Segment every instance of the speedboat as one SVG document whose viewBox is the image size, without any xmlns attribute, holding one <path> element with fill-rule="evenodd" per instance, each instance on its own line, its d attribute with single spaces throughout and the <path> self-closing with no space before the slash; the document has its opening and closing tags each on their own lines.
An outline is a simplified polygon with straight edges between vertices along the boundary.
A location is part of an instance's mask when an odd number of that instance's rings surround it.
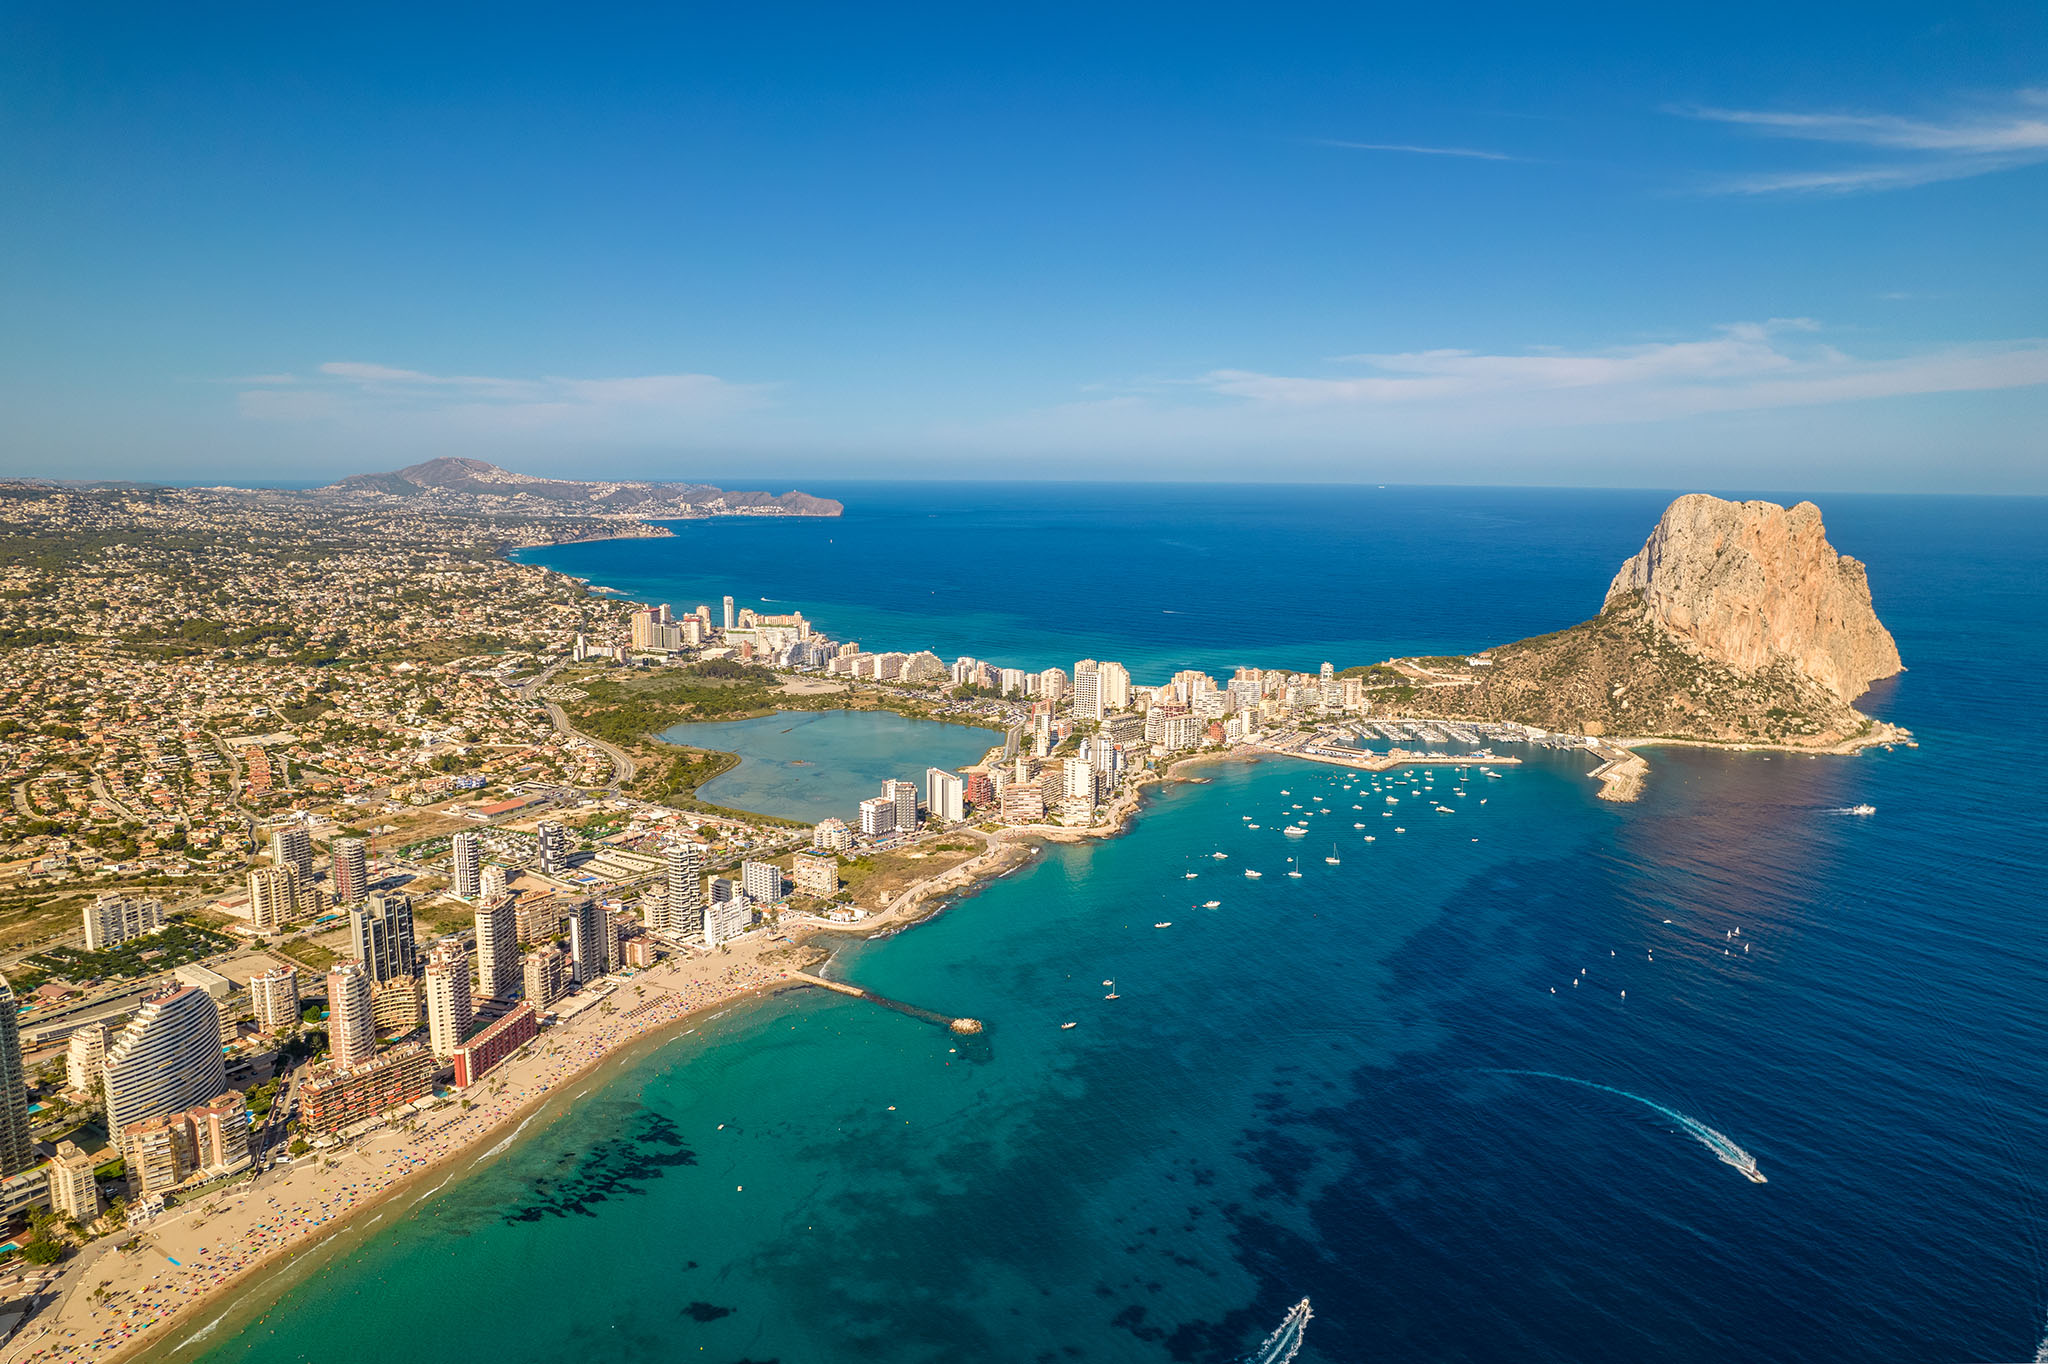
<svg viewBox="0 0 2048 1364">
<path fill-rule="evenodd" d="M 1163 921 L 1154 923 L 1155 929 L 1162 929 L 1172 927 L 1172 921 Z"/>
<path fill-rule="evenodd" d="M 1211 900 L 1202 904 L 1202 908 L 1213 909 L 1220 907 L 1220 901 L 1216 900 Z"/>
<path fill-rule="evenodd" d="M 1078 1023 L 1071 1021 L 1060 1024 L 1062 1030 L 1069 1030 L 1076 1027 Z"/>
<path fill-rule="evenodd" d="M 1211 854 L 1212 858 L 1219 860 L 1226 859 L 1228 855 L 1226 852 L 1218 851 Z"/>
<path fill-rule="evenodd" d="M 1184 872 L 1184 879 L 1196 879 L 1199 874 L 1193 871 Z"/>
<path fill-rule="evenodd" d="M 1253 869 L 1245 869 L 1244 876 L 1249 879 L 1259 879 L 1263 874 Z"/>
</svg>

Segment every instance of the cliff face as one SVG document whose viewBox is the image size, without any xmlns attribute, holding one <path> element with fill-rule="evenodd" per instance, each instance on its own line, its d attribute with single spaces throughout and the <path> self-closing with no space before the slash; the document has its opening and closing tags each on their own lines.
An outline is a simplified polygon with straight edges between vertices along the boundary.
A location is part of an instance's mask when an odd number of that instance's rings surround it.
<svg viewBox="0 0 2048 1364">
<path fill-rule="evenodd" d="M 1623 565 L 1609 589 L 1602 612 L 1640 610 L 1649 621 L 1691 643 L 1704 656 L 1743 673 L 1759 673 L 1779 662 L 1848 703 L 1863 694 L 1872 682 L 1902 670 L 1896 643 L 1874 613 L 1864 565 L 1834 551 L 1826 537 L 1819 508 L 1805 501 L 1788 510 L 1768 501 L 1732 502 L 1697 493 L 1672 502 L 1640 552 Z"/>
<path fill-rule="evenodd" d="M 1850 704 L 1874 681 L 1902 669 L 1895 642 L 1874 614 L 1863 565 L 1829 546 L 1818 509 L 1690 495 L 1671 503 L 1644 546 L 1615 576 L 1598 617 L 1566 630 L 1496 648 L 1480 663 L 1450 658 L 1398 665 L 1414 694 L 1388 697 L 1409 713 L 1515 721 L 1573 733 L 1832 746 L 1872 733 L 1873 722 Z"/>
</svg>

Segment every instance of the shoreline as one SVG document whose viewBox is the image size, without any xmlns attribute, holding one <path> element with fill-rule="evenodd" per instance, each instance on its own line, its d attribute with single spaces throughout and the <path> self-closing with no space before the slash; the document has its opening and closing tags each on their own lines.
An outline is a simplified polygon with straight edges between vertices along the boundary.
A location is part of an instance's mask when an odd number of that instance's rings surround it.
<svg viewBox="0 0 2048 1364">
<path fill-rule="evenodd" d="M 1832 745 L 1808 745 L 1763 741 L 1731 741 L 1696 739 L 1672 736 L 1627 737 L 1601 740 L 1614 747 L 1628 749 L 1651 747 L 1690 747 L 1735 752 L 1779 752 L 1817 756 L 1852 756 L 1874 746 L 1917 746 L 1917 740 L 1910 730 L 1890 722 L 1873 721 L 1871 731 L 1843 739 Z"/>
<path fill-rule="evenodd" d="M 486 1101 L 522 1077 L 532 1084 L 467 1131 L 453 1131 L 474 1120 L 473 1110 L 444 1104 L 423 1116 L 446 1147 L 421 1156 L 421 1142 L 398 1126 L 385 1126 L 358 1138 L 337 1156 L 310 1152 L 279 1174 L 277 1167 L 210 1193 L 127 1233 L 115 1232 L 77 1254 L 93 1256 L 68 1270 L 78 1276 L 0 1352 L 0 1361 L 124 1361 L 168 1357 L 194 1342 L 190 1337 L 159 1354 L 181 1327 L 195 1325 L 208 1308 L 225 1306 L 215 1328 L 246 1305 L 259 1317 L 289 1288 L 288 1276 L 346 1233 L 367 1227 L 397 1198 L 436 1173 L 446 1177 L 415 1202 L 497 1158 L 534 1120 L 559 1116 L 588 1090 L 568 1091 L 612 1063 L 652 1052 L 713 1012 L 807 985 L 790 974 L 816 962 L 807 942 L 787 944 L 803 962 L 770 967 L 757 960 L 783 948 L 769 938 L 725 970 L 775 974 L 724 983 L 676 979 L 678 970 L 657 968 L 620 982 L 605 1003 L 616 1006 L 626 985 L 641 984 L 660 995 L 638 1001 L 624 1016 L 601 1014 L 597 1004 L 562 1022 L 466 1092 Z M 160 1295 L 128 1309 L 133 1314 L 160 1311 L 124 1337 L 106 1322 L 111 1311 L 73 1305 L 88 1278 L 101 1278 L 125 1298 Z M 258 1196 L 273 1210 L 288 1196 L 308 1199 L 292 1207 L 321 1214 L 283 1224 L 253 1221 Z M 205 1225 L 204 1243 L 226 1239 L 219 1254 L 254 1253 L 223 1268 L 179 1243 Z M 174 1303 L 164 1296 L 185 1290 L 165 1281 L 174 1266 L 187 1282 L 205 1275 L 204 1287 Z M 682 1002 L 691 986 L 713 986 L 712 997 Z M 549 1060 L 575 1062 L 542 1077 Z M 381 1170 L 363 1166 L 376 1157 L 385 1160 Z M 692 958 L 693 963 L 724 964 L 717 958 Z M 91 1325 L 103 1326 L 95 1336 L 78 1333 Z M 476 1151 L 494 1137 L 500 1145 Z"/>
<path fill-rule="evenodd" d="M 802 964 L 777 966 L 777 973 L 675 1011 L 646 1000 L 622 1024 L 646 1009 L 648 1023 L 605 1039 L 573 1068 L 552 1076 L 445 1150 L 410 1165 L 367 1194 L 351 1196 L 345 1209 L 310 1223 L 298 1235 L 262 1252 L 108 1350 L 99 1337 L 45 1343 L 84 1280 L 67 1288 L 40 1333 L 25 1333 L 0 1352 L 0 1363 L 153 1360 L 161 1364 L 202 1337 L 189 1337 L 165 1350 L 179 1325 L 193 1325 L 207 1308 L 226 1304 L 220 1316 L 199 1328 L 208 1335 L 245 1308 L 258 1320 L 296 1282 L 289 1276 L 349 1232 L 365 1230 L 400 1196 L 422 1183 L 427 1175 L 447 1172 L 442 1182 L 414 1199 L 415 1203 L 493 1160 L 538 1118 L 551 1122 L 588 1091 L 566 1092 L 605 1068 L 655 1051 L 684 1032 L 692 1020 L 793 989 L 814 988 L 791 973 L 826 964 L 835 955 L 830 942 L 882 938 L 917 927 L 1032 861 L 1046 843 L 1077 843 L 1126 835 L 1156 788 L 1207 780 L 1186 772 L 1212 764 L 1303 756 L 1243 743 L 1233 748 L 1185 755 L 1142 777 L 1109 808 L 1106 821 L 1086 827 L 1024 826 L 972 831 L 985 842 L 982 853 L 907 887 L 892 903 L 859 922 L 842 924 L 805 917 L 787 941 Z M 1650 765 L 1632 749 L 1660 745 L 1730 748 L 1703 740 L 1601 740 L 1613 755 L 1591 774 L 1602 782 L 1601 799 L 1633 800 Z M 1869 735 L 1828 750 L 1784 745 L 1746 745 L 1740 750 L 1850 754 L 1882 743 L 1903 741 L 1904 730 L 1883 724 Z M 329 1175 L 401 1129 L 386 1127 L 357 1140 L 333 1167 L 317 1155 L 304 1158 L 278 1185 L 305 1168 Z M 96 1266 L 106 1254 L 170 1256 L 155 1243 L 167 1225 L 161 1218 L 137 1230 L 134 1250 L 104 1252 L 79 1271 Z M 566 1043 L 579 1040 L 566 1029 L 598 1014 L 594 1005 L 539 1040 Z M 518 1065 L 538 1063 L 555 1050 L 525 1052 L 494 1073 L 502 1083 Z M 642 975 L 676 975 L 677 966 L 666 965 Z M 403 1140 L 394 1148 L 402 1154 L 416 1148 Z M 253 1184 L 240 1194 L 244 1202 L 258 1191 Z M 474 1154 L 492 1136 L 499 1145 Z M 213 1197 L 235 1197 L 233 1187 Z M 88 1311 L 80 1325 L 98 1318 Z"/>
<path fill-rule="evenodd" d="M 747 969 L 760 975 L 718 986 L 678 978 L 686 965 L 720 964 L 716 957 L 672 961 L 619 983 L 607 1000 L 561 1022 L 470 1090 L 483 1112 L 475 1115 L 466 1097 L 428 1111 L 424 1141 L 407 1128 L 385 1126 L 359 1137 L 336 1157 L 311 1152 L 280 1174 L 276 1167 L 192 1201 L 128 1233 L 115 1233 L 78 1252 L 60 1295 L 0 1351 L 0 1363 L 169 1359 L 239 1316 L 234 1332 L 261 1318 L 346 1235 L 366 1231 L 432 1174 L 444 1177 L 404 1206 L 409 1208 L 499 1157 L 537 1120 L 549 1125 L 590 1091 L 577 1085 L 616 1063 L 647 1056 L 686 1032 L 691 1021 L 790 989 L 812 988 L 786 962 L 767 974 L 765 941 L 748 954 Z M 912 885 L 864 920 L 843 924 L 806 918 L 789 940 L 790 957 L 814 968 L 831 940 L 884 938 L 930 920 L 1035 858 L 1046 843 L 1077 843 L 1124 836 L 1133 827 L 1153 788 L 1205 779 L 1184 774 L 1212 763 L 1306 756 L 1258 744 L 1181 756 L 1141 776 L 1090 827 L 1020 826 L 972 831 L 984 841 L 982 852 Z M 1633 800 L 1651 768 L 1636 749 L 1668 746 L 1839 755 L 1912 740 L 1904 728 L 1875 720 L 1868 731 L 1829 747 L 1651 737 L 1598 739 L 1589 750 L 1606 759 L 1593 773 L 1604 800 Z M 502 546 L 500 556 L 557 545 L 674 536 L 668 526 L 641 520 L 621 534 Z M 238 1235 L 233 1223 L 250 1221 L 261 1197 L 275 1211 L 282 1195 L 310 1196 L 288 1222 L 255 1222 Z M 103 1308 L 77 1294 L 110 1263 L 104 1285 L 127 1281 Z M 869 706 L 808 706 L 800 709 L 885 709 L 907 717 L 984 729 L 970 720 L 908 715 L 877 694 Z M 573 581 L 587 593 L 625 602 L 634 598 L 542 564 L 511 560 Z M 625 986 L 636 981 L 661 992 L 614 1018 Z M 224 1241 L 212 1265 L 203 1244 L 196 1254 L 178 1242 L 207 1225 L 206 1241 Z M 694 984 L 710 987 L 712 996 L 685 1004 L 681 993 Z M 117 1301 L 142 1322 L 131 1330 L 120 1325 Z M 523 1077 L 533 1084 L 500 1103 L 490 1104 Z M 648 740 L 668 747 L 699 747 L 672 744 L 658 732 Z M 182 1326 L 199 1331 L 173 1344 Z M 199 1319 L 216 1307 L 221 1313 L 204 1325 Z"/>
</svg>

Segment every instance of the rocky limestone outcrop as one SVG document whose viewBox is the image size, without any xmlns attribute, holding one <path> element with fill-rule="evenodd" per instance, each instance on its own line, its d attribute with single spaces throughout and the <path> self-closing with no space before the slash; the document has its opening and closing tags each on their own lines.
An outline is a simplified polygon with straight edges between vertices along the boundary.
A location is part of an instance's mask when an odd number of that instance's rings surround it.
<svg viewBox="0 0 2048 1364">
<path fill-rule="evenodd" d="M 1610 587 L 1602 611 L 1640 610 L 1651 621 L 1694 645 L 1706 657 L 1745 674 L 1757 674 L 1780 662 L 1847 702 L 1855 701 L 1875 680 L 1896 674 L 1903 667 L 1894 639 L 1876 617 L 1863 564 L 1834 550 L 1826 537 L 1819 508 L 1806 501 L 1787 509 L 1765 501 L 1733 502 L 1700 493 L 1679 497 L 1666 510 L 1641 551 L 1624 564 Z"/>
<path fill-rule="evenodd" d="M 1518 722 L 1574 734 L 1830 748 L 1891 741 L 1905 732 L 1877 723 L 1850 704 L 1875 680 L 1902 669 L 1896 645 L 1873 611 L 1864 567 L 1829 546 L 1816 508 L 1688 495 L 1671 503 L 1639 554 L 1628 560 L 1613 580 L 1599 616 L 1559 632 L 1497 647 L 1476 658 L 1401 660 L 1378 670 L 1367 696 L 1395 713 Z"/>
</svg>

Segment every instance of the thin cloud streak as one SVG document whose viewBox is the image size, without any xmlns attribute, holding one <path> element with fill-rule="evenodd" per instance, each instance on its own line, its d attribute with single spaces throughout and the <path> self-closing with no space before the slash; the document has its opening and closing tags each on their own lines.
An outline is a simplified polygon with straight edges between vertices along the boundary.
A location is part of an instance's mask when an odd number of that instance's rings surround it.
<svg viewBox="0 0 2048 1364">
<path fill-rule="evenodd" d="M 1382 144 L 1330 139 L 1318 139 L 1316 145 L 1353 150 L 1386 152 L 1510 162 L 1523 159 L 1507 154 L 1488 150 L 1452 147 L 1438 147 L 1404 144 Z"/>
<path fill-rule="evenodd" d="M 1771 137 L 1908 154 L 1911 159 L 1808 171 L 1768 172 L 1724 177 L 1709 184 L 1708 192 L 1735 195 L 1806 194 L 1845 194 L 1905 189 L 2015 169 L 2048 160 L 2048 91 L 2029 89 L 2013 92 L 2006 107 L 1989 111 L 1960 111 L 1944 118 L 1914 118 L 1889 114 L 1748 110 L 1698 106 L 1675 107 L 1670 111 L 1684 117 L 1746 129 Z"/>
<path fill-rule="evenodd" d="M 1459 350 L 1357 355 L 1340 360 L 1373 371 L 1362 375 L 1332 377 L 1280 375 L 1241 370 L 1215 370 L 1195 382 L 1217 397 L 1268 409 L 1320 409 L 1333 412 L 1438 407 L 1456 408 L 1458 418 L 1552 425 L 1658 420 L 1717 411 L 1755 410 L 1944 392 L 1977 391 L 2048 384 L 2048 340 L 1946 348 L 1888 360 L 1862 360 L 1824 343 L 1792 339 L 1820 329 L 1811 319 L 1774 319 L 1767 322 L 1731 324 L 1702 339 L 1608 348 L 1596 351 L 1492 355 Z"/>
<path fill-rule="evenodd" d="M 308 378 L 271 374 L 241 381 L 266 384 L 237 393 L 237 411 L 246 420 L 272 422 L 338 422 L 396 432 L 463 434 L 513 434 L 546 430 L 564 434 L 658 434 L 718 421 L 762 405 L 770 386 L 738 383 L 707 374 L 681 373 L 592 378 L 446 375 L 362 361 L 330 361 L 319 364 Z"/>
</svg>

